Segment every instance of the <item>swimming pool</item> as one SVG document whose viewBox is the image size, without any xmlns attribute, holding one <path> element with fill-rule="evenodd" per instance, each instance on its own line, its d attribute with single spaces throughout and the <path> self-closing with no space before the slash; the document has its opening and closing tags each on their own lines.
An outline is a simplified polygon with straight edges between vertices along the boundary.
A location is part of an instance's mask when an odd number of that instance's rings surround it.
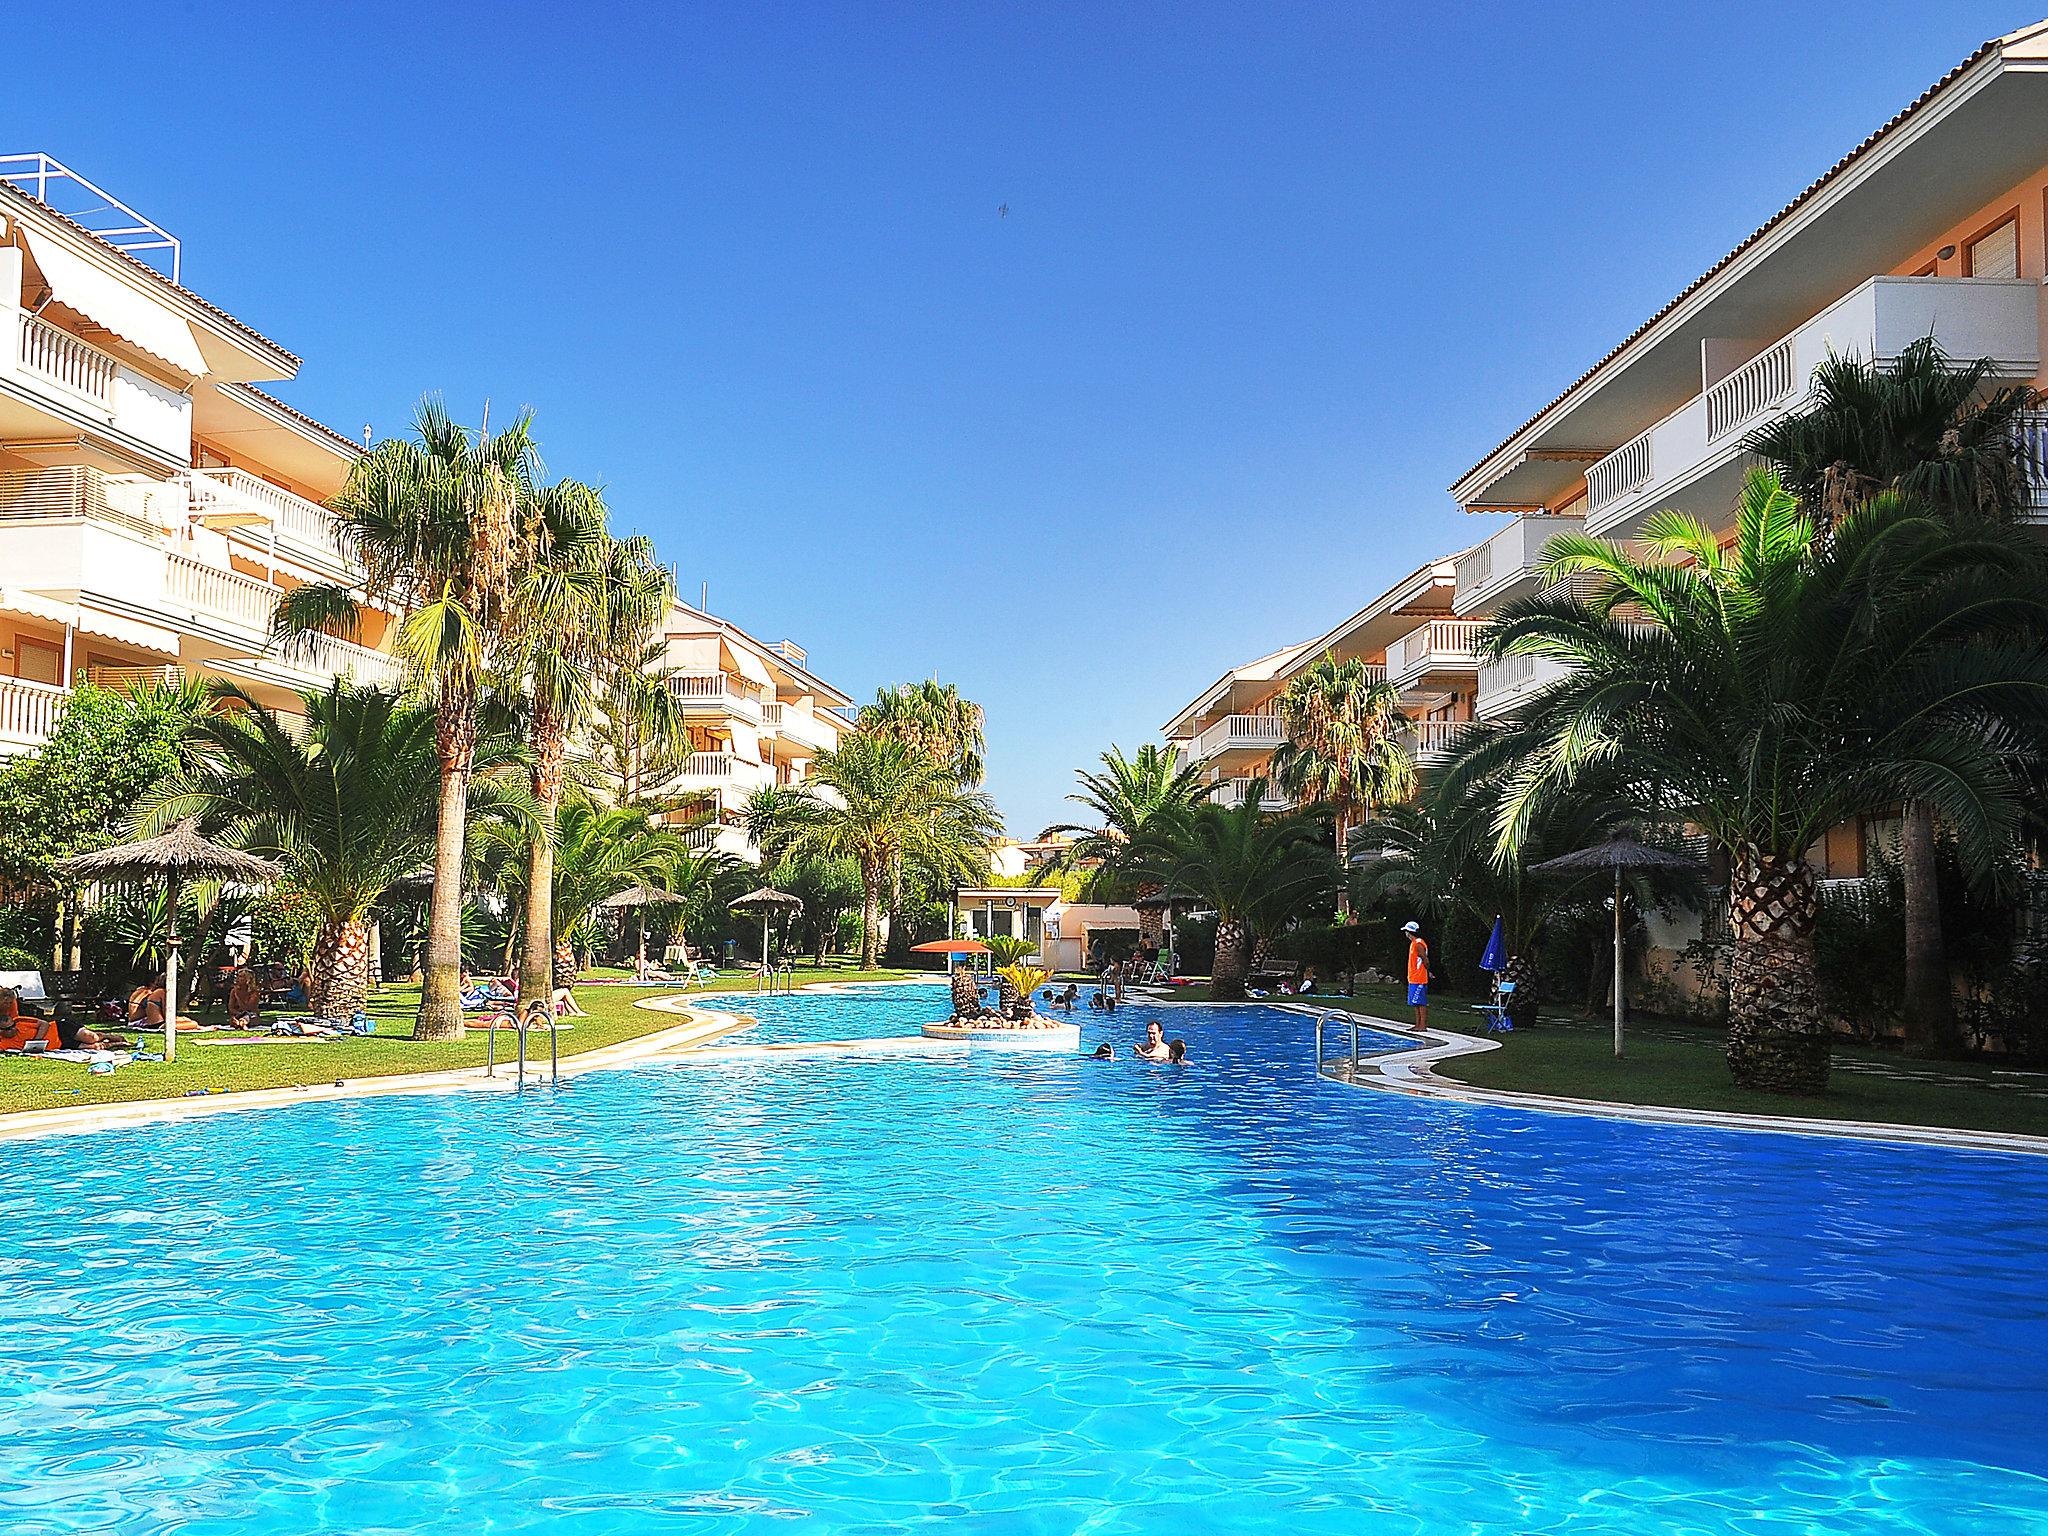
<svg viewBox="0 0 2048 1536">
<path fill-rule="evenodd" d="M 12 1532 L 611 1532 L 795 1528 L 878 1533 L 937 1521 L 979 1532 L 2022 1532 L 2048 1520 L 2048 1310 L 2041 1281 L 2048 1161 L 1638 1125 L 1392 1098 L 1319 1082 L 1308 1067 L 1308 1019 L 1267 1008 L 1137 1007 L 1101 1023 L 1128 1040 L 1155 1013 L 1195 1048 L 1188 1070 L 939 1047 L 908 1054 L 773 1054 L 591 1074 L 550 1093 L 349 1100 L 20 1145 L 0 1209 L 16 1326 L 0 1334 L 0 1527 Z M 853 999 L 761 999 L 762 1032 L 928 1018 L 940 993 L 893 988 Z"/>
</svg>

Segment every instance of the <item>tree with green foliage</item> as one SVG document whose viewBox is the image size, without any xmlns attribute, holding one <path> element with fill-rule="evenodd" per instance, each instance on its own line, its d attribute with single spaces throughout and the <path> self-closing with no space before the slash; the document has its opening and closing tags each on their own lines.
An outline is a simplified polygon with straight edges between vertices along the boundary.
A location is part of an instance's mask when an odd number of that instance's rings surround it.
<svg viewBox="0 0 2048 1536">
<path fill-rule="evenodd" d="M 894 740 L 927 754 L 947 769 L 962 788 L 978 788 L 984 777 L 985 717 L 982 707 L 963 698 L 957 685 L 930 680 L 878 690 L 875 701 L 859 709 L 857 723 L 863 733 Z"/>
<path fill-rule="evenodd" d="M 808 939 L 816 963 L 822 967 L 845 915 L 859 908 L 863 896 L 859 863 L 851 857 L 826 858 L 810 854 L 782 857 L 772 867 L 767 884 L 804 901 L 804 909 L 797 926 Z"/>
<path fill-rule="evenodd" d="M 1408 798 L 1417 782 L 1414 761 L 1396 736 L 1402 723 L 1399 689 L 1370 673 L 1362 661 L 1339 661 L 1328 652 L 1286 684 L 1277 707 L 1286 734 L 1272 753 L 1270 771 L 1280 788 L 1303 806 L 1327 806 L 1333 822 L 1337 856 L 1344 859 L 1351 826 L 1379 805 Z"/>
<path fill-rule="evenodd" d="M 1216 950 L 1211 979 L 1211 996 L 1222 1001 L 1244 998 L 1255 938 L 1271 934 L 1333 900 L 1340 882 L 1339 867 L 1324 840 L 1328 828 L 1320 816 L 1306 813 L 1266 813 L 1259 807 L 1266 781 L 1254 779 L 1251 792 L 1236 806 L 1201 803 L 1185 818 L 1164 822 L 1148 830 L 1132 849 L 1131 868 L 1143 878 L 1157 883 L 1168 897 L 1202 905 L 1216 912 Z"/>
<path fill-rule="evenodd" d="M 565 479 L 536 492 L 532 542 L 515 575 L 510 616 L 509 690 L 517 696 L 525 720 L 531 790 L 539 812 L 539 826 L 530 846 L 518 987 L 522 1003 L 551 997 L 557 966 L 551 912 L 556 813 L 562 802 L 569 741 L 603 707 L 656 718 L 675 714 L 674 698 L 637 670 L 647 636 L 667 610 L 672 594 L 671 579 L 645 538 L 619 540 L 609 535 L 603 497 L 586 485 Z"/>
<path fill-rule="evenodd" d="M 198 683 L 145 682 L 124 693 L 101 688 L 81 675 L 67 696 L 51 738 L 33 755 L 0 761 L 0 882 L 20 893 L 51 891 L 62 908 L 62 918 L 45 929 L 47 937 L 37 945 L 40 962 L 63 965 L 78 914 L 73 894 L 59 870 L 61 860 L 123 842 L 137 805 L 177 764 L 179 746 L 190 723 L 208 708 L 207 690 Z"/>
<path fill-rule="evenodd" d="M 1982 524 L 2011 525 L 2030 507 L 2032 493 L 2021 457 L 2021 419 L 2042 397 L 2025 386 L 1996 387 L 1997 367 L 1987 359 L 1961 365 L 1948 359 L 1931 336 L 1913 341 L 1891 362 L 1832 355 L 1815 369 L 1811 405 L 1757 429 L 1745 446 L 1776 465 L 1818 534 L 1830 531 L 1843 516 L 1882 492 L 1899 493 L 1963 531 Z M 1934 808 L 1916 799 L 1904 805 L 1901 828 L 1905 955 L 1904 1016 L 1908 1054 L 1951 1056 L 1961 1048 L 1943 945 Z"/>
<path fill-rule="evenodd" d="M 788 845 L 787 854 L 853 858 L 860 868 L 862 883 L 862 968 L 874 968 L 880 945 L 880 914 L 886 881 L 908 861 L 961 880 L 978 877 L 1001 825 L 989 797 L 962 787 L 953 766 L 889 736 L 860 732 L 816 758 L 808 783 L 832 794 L 815 796 L 815 808 Z"/>
<path fill-rule="evenodd" d="M 519 567 L 534 542 L 538 456 L 529 414 L 521 413 L 503 432 L 466 428 L 454 422 L 439 399 L 429 398 L 417 409 L 411 437 L 381 441 L 353 466 L 343 491 L 332 501 L 337 539 L 362 569 L 361 594 L 403 615 L 397 642 L 411 688 L 435 706 L 437 725 L 437 831 L 421 1004 L 414 1033 L 418 1039 L 459 1039 L 465 1029 L 459 991 L 467 804 L 487 680 L 504 664 Z M 320 633 L 352 637 L 358 627 L 358 591 L 350 583 L 312 583 L 293 588 L 278 601 L 273 628 L 286 644 Z"/>
<path fill-rule="evenodd" d="M 1730 860 L 1729 1068 L 1738 1085 L 1815 1094 L 1827 1084 L 1831 1048 L 1815 973 L 1816 878 L 1806 853 L 1832 827 L 1908 799 L 1932 804 L 1973 869 L 1994 869 L 2022 824 L 2027 764 L 2038 759 L 2048 714 L 2048 652 L 2036 638 L 2048 622 L 2048 581 L 2025 536 L 1990 528 L 1969 537 L 1910 501 L 1886 494 L 1846 513 L 1825 539 L 1774 473 L 1757 470 L 1744 483 L 1734 543 L 1725 549 L 1705 524 L 1670 511 L 1649 518 L 1636 548 L 1573 534 L 1552 539 L 1542 562 L 1549 593 L 1507 604 L 1480 637 L 1482 655 L 1528 654 L 1565 662 L 1570 670 L 1537 692 L 1503 741 L 1507 780 L 1495 817 L 1497 858 L 1517 859 L 1532 841 L 1546 803 L 1593 771 L 1613 772 L 1647 822 L 1688 821 Z"/>
<path fill-rule="evenodd" d="M 304 725 L 288 720 L 235 685 L 216 685 L 219 707 L 192 721 L 183 765 L 160 783 L 145 803 L 142 823 L 151 832 L 196 815 L 207 835 L 284 864 L 292 888 L 310 900 L 319 917 L 311 951 L 310 1007 L 321 1017 L 345 1016 L 362 1005 L 368 986 L 368 920 L 375 905 L 393 885 L 416 872 L 435 852 L 437 821 L 438 724 L 433 710 L 387 691 L 337 681 L 324 690 L 303 693 Z M 530 837 L 537 826 L 525 788 L 506 775 L 518 749 L 506 738 L 486 735 L 478 742 L 470 801 L 472 825 L 481 817 Z"/>
<path fill-rule="evenodd" d="M 1077 772 L 1080 791 L 1066 798 L 1093 813 L 1093 823 L 1056 823 L 1039 833 L 1042 840 L 1064 835 L 1072 838 L 1048 868 L 1058 875 L 1092 863 L 1114 875 L 1131 874 L 1133 851 L 1187 820 L 1206 797 L 1205 760 L 1182 762 L 1177 748 L 1146 743 L 1130 758 L 1115 744 L 1101 756 L 1102 770 Z M 1163 913 L 1156 905 L 1139 907 L 1141 942 L 1156 947 L 1161 942 Z M 1159 881 L 1137 878 L 1133 894 L 1141 901 L 1159 894 Z"/>
</svg>

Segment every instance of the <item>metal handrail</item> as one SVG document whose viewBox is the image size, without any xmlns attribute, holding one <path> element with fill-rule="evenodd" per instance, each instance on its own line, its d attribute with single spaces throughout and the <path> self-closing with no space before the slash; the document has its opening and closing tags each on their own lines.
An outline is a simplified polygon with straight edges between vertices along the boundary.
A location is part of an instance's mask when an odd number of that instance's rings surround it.
<svg viewBox="0 0 2048 1536">
<path fill-rule="evenodd" d="M 1337 1012 L 1317 1012 L 1316 1019 L 1315 1046 L 1316 1050 L 1316 1069 L 1318 1076 L 1322 1075 L 1325 1060 L 1324 1031 L 1326 1026 L 1340 1017 Z M 1341 1015 L 1341 1020 L 1348 1025 L 1350 1033 L 1349 1071 L 1355 1077 L 1359 1056 L 1359 1027 L 1357 1014 L 1346 1012 Z"/>
<path fill-rule="evenodd" d="M 527 1035 L 531 1029 L 546 1028 L 550 1044 L 550 1086 L 556 1086 L 559 1080 L 558 1025 L 550 1002 L 536 999 L 524 1007 L 514 1019 L 514 1027 L 518 1036 L 517 1087 L 523 1091 L 527 1056 Z M 495 1049 L 498 1027 L 494 1023 L 488 1033 L 486 1077 L 495 1077 Z"/>
</svg>

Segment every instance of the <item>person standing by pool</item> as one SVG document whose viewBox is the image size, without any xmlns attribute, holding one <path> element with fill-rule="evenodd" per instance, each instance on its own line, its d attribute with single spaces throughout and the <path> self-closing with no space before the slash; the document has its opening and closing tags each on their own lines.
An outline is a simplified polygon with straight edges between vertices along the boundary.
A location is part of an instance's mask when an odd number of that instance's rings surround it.
<svg viewBox="0 0 2048 1536">
<path fill-rule="evenodd" d="M 1429 947 L 1422 937 L 1419 923 L 1412 920 L 1404 925 L 1404 932 L 1410 937 L 1407 968 L 1408 1000 L 1415 1012 L 1415 1025 L 1418 1030 L 1426 1028 L 1428 985 L 1430 980 Z"/>
</svg>

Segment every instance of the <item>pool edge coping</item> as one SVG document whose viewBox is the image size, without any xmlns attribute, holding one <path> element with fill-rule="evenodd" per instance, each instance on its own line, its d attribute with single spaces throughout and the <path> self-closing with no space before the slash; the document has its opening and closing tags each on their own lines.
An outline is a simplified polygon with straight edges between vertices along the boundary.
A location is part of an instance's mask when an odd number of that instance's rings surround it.
<svg viewBox="0 0 2048 1536">
<path fill-rule="evenodd" d="M 1266 1005 L 1303 1015 L 1372 1025 L 1376 1032 L 1428 1042 L 1409 1049 L 1360 1059 L 1357 1072 L 1339 1075 L 1316 1063 L 1317 1076 L 1343 1086 L 1436 1100 L 1642 1123 L 1796 1135 L 2048 1157 L 2048 1136 L 1896 1123 L 1755 1114 L 1589 1099 L 1480 1087 L 1437 1075 L 1436 1063 L 1500 1049 L 1498 1041 L 1435 1028 L 1423 1029 L 1370 1014 L 1318 1008 L 1304 1003 L 1259 1000 Z"/>
</svg>

